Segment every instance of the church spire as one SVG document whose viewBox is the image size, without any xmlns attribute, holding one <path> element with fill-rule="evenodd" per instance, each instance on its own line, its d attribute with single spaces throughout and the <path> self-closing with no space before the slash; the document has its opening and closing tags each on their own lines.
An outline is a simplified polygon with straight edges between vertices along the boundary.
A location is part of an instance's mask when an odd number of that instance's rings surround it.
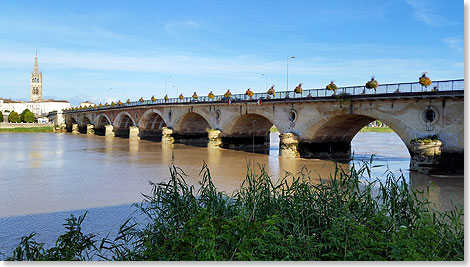
<svg viewBox="0 0 470 267">
<path fill-rule="evenodd" d="M 43 73 L 39 72 L 38 66 L 37 51 L 35 57 L 34 69 L 32 73 L 31 73 L 30 94 L 30 101 L 41 101 L 42 99 L 42 74 Z"/>
<path fill-rule="evenodd" d="M 34 71 L 32 72 L 37 73 L 39 72 L 38 67 L 37 50 L 36 52 L 35 60 L 34 67 Z"/>
</svg>

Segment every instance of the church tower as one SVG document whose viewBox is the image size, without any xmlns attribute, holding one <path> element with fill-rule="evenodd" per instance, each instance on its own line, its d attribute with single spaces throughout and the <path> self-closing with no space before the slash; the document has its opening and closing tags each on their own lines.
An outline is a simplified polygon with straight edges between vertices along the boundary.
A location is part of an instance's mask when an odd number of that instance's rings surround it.
<svg viewBox="0 0 470 267">
<path fill-rule="evenodd" d="M 42 72 L 39 72 L 38 67 L 38 65 L 37 52 L 35 58 L 34 69 L 32 73 L 31 72 L 30 92 L 30 101 L 38 101 L 42 100 Z"/>
</svg>

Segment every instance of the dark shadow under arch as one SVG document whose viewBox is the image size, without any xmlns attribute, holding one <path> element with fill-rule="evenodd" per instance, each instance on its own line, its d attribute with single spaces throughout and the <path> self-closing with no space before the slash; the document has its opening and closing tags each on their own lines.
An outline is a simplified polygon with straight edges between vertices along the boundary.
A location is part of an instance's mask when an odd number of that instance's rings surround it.
<svg viewBox="0 0 470 267">
<path fill-rule="evenodd" d="M 105 136 L 106 130 L 105 126 L 107 125 L 111 125 L 111 121 L 109 121 L 107 117 L 103 115 L 98 115 L 98 119 L 99 118 L 94 128 L 95 132 L 96 135 Z"/>
<path fill-rule="evenodd" d="M 337 161 L 344 162 L 349 161 L 351 157 L 351 142 L 356 135 L 361 129 L 377 119 L 369 116 L 352 114 L 343 114 L 331 118 L 326 122 L 315 132 L 313 137 L 307 141 L 303 141 L 299 142 L 298 149 L 301 157 L 308 158 L 312 158 L 333 159 Z"/>
<path fill-rule="evenodd" d="M 210 126 L 206 119 L 202 116 L 194 112 L 190 112 L 185 115 L 182 119 L 180 124 L 178 128 L 178 131 L 173 134 L 176 142 L 184 143 L 190 145 L 203 146 L 207 145 L 208 140 L 208 136 L 207 132 L 210 128 Z"/>
<path fill-rule="evenodd" d="M 141 122 L 140 129 L 140 138 L 145 139 L 153 141 L 161 141 L 162 135 L 162 127 L 166 127 L 167 126 L 163 118 L 158 114 L 154 112 L 152 112 Z"/>
<path fill-rule="evenodd" d="M 67 128 L 67 132 L 72 132 L 72 128 L 73 124 L 78 124 L 76 120 L 72 117 L 70 117 L 66 122 Z"/>
<path fill-rule="evenodd" d="M 88 124 L 92 124 L 89 118 L 85 116 L 82 121 L 80 125 L 79 126 L 79 132 L 85 134 L 87 133 L 87 126 Z"/>
<path fill-rule="evenodd" d="M 114 130 L 115 134 L 116 137 L 129 138 L 130 127 L 133 126 L 135 126 L 134 122 L 131 117 L 130 117 L 126 114 L 122 114 L 119 118 L 117 125 L 114 126 Z"/>
<path fill-rule="evenodd" d="M 246 114 L 237 118 L 231 130 L 229 135 L 223 135 L 222 139 L 223 147 L 245 151 L 265 154 L 269 154 L 270 142 L 270 130 L 273 125 L 271 121 L 263 116 L 256 114 Z"/>
</svg>

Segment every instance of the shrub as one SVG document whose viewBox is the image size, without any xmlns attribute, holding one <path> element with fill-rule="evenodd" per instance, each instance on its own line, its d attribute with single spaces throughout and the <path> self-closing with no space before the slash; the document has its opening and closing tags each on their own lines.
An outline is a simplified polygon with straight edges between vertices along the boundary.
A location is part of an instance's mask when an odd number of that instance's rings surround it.
<svg viewBox="0 0 470 267">
<path fill-rule="evenodd" d="M 3 113 L 0 111 L 0 123 L 2 123 L 4 119 Z"/>
<path fill-rule="evenodd" d="M 20 117 L 18 113 L 14 111 L 10 112 L 10 113 L 8 117 L 8 121 L 11 123 L 20 123 L 21 121 Z"/>
<path fill-rule="evenodd" d="M 439 141 L 439 136 L 437 135 L 430 135 L 428 136 L 427 136 L 419 138 L 415 137 L 415 138 L 411 140 L 411 143 L 417 143 L 430 144 L 436 141 Z"/>
</svg>

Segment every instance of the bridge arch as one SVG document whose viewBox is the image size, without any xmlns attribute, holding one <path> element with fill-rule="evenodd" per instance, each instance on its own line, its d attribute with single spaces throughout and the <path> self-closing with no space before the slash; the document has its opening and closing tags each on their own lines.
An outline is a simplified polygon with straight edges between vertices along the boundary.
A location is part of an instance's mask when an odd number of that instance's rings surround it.
<svg viewBox="0 0 470 267">
<path fill-rule="evenodd" d="M 369 110 L 366 112 L 356 112 L 352 114 L 341 111 L 334 111 L 311 124 L 307 131 L 302 134 L 299 149 L 301 156 L 308 156 L 314 154 L 326 152 L 329 153 L 350 153 L 351 146 L 351 142 L 359 131 L 370 123 L 376 120 L 380 120 L 392 129 L 399 137 L 407 148 L 410 155 L 410 142 L 413 137 L 412 133 L 416 131 L 414 126 L 409 125 L 404 121 L 396 118 L 388 114 L 375 110 Z"/>
<path fill-rule="evenodd" d="M 146 130 L 153 130 L 157 131 L 162 129 L 160 128 L 167 126 L 167 123 L 164 118 L 163 113 L 156 109 L 149 109 L 143 114 L 142 115 L 140 119 L 138 124 L 141 129 Z"/>
<path fill-rule="evenodd" d="M 220 129 L 224 135 L 232 135 L 239 131 L 239 126 L 243 125 L 248 126 L 246 125 L 251 119 L 251 125 L 253 120 L 255 120 L 260 123 L 261 129 L 258 130 L 262 133 L 265 130 L 269 130 L 274 124 L 277 128 L 277 124 L 275 116 L 271 112 L 267 112 L 259 109 L 245 113 L 246 114 L 233 113 L 223 121 L 222 120 Z M 268 124 L 270 124 L 269 129 L 266 129 Z M 252 134 L 252 130 L 248 133 Z M 256 126 L 256 121 L 254 125 Z"/>
<path fill-rule="evenodd" d="M 173 128 L 176 133 L 185 134 L 193 132 L 200 134 L 205 133 L 207 134 L 206 129 L 212 129 L 213 127 L 211 124 L 211 118 L 207 115 L 203 113 L 196 111 L 190 111 L 180 115 L 179 117 L 174 119 Z"/>
<path fill-rule="evenodd" d="M 138 126 L 135 119 L 133 117 L 130 113 L 126 111 L 121 111 L 115 118 L 113 124 L 115 127 L 122 128 L 128 128 L 131 126 Z"/>
<path fill-rule="evenodd" d="M 254 113 L 249 113 L 236 117 L 229 125 L 225 125 L 225 129 L 224 134 L 232 136 L 253 136 L 251 135 L 260 136 L 265 136 L 269 135 L 270 129 L 274 124 L 272 121 L 264 116 Z"/>
<path fill-rule="evenodd" d="M 166 127 L 167 125 L 163 115 L 159 110 L 155 109 L 149 109 L 142 115 L 139 121 L 140 135 L 141 138 L 158 141 L 162 141 L 161 140 L 162 127 Z"/>
<path fill-rule="evenodd" d="M 95 134 L 98 135 L 104 136 L 106 133 L 106 125 L 112 125 L 112 122 L 108 116 L 104 113 L 100 113 L 95 117 L 94 126 Z"/>
<path fill-rule="evenodd" d="M 112 125 L 112 122 L 110 118 L 104 113 L 101 113 L 97 115 L 94 122 L 95 128 L 99 127 L 103 127 L 108 124 L 111 125 Z"/>
<path fill-rule="evenodd" d="M 87 133 L 87 126 L 88 124 L 92 124 L 92 123 L 88 116 L 84 115 L 80 122 L 79 123 L 79 128 L 78 128 L 80 133 Z"/>
<path fill-rule="evenodd" d="M 74 124 L 78 124 L 77 120 L 73 117 L 75 116 L 67 116 L 66 119 L 66 124 L 67 130 L 68 132 L 72 132 L 72 125 Z"/>
<path fill-rule="evenodd" d="M 256 151 L 263 153 L 269 153 L 270 134 L 270 130 L 274 123 L 271 116 L 264 116 L 257 113 L 246 113 L 246 114 L 234 116 L 230 119 L 226 120 L 222 129 L 222 142 L 224 147 L 231 147 L 243 150 L 247 149 L 251 151 L 256 147 Z"/>
<path fill-rule="evenodd" d="M 86 127 L 88 123 L 89 124 L 93 124 L 91 119 L 86 115 L 85 114 L 79 123 L 79 127 Z"/>
<path fill-rule="evenodd" d="M 138 126 L 135 119 L 128 112 L 124 111 L 121 111 L 115 118 L 113 124 L 114 128 L 115 136 L 120 137 L 126 137 L 124 138 L 130 137 L 130 127 L 133 126 Z"/>
<path fill-rule="evenodd" d="M 212 128 L 207 118 L 201 114 L 197 112 L 188 112 L 181 116 L 178 121 L 175 122 L 174 126 L 175 133 L 182 135 L 207 135 L 207 130 Z"/>
</svg>

